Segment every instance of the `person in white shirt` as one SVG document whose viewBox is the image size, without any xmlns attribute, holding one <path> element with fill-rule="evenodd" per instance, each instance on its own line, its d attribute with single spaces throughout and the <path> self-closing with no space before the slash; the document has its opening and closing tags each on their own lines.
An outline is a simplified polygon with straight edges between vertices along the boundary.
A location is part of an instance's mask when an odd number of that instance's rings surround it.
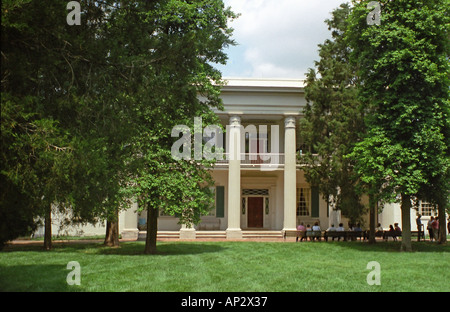
<svg viewBox="0 0 450 312">
<path fill-rule="evenodd" d="M 378 225 L 376 229 L 376 231 L 378 231 L 382 232 L 383 230 L 383 228 L 379 222 Z"/>
<path fill-rule="evenodd" d="M 336 229 L 333 223 L 326 231 L 325 235 L 323 236 L 325 236 L 325 240 L 327 241 L 329 236 L 332 237 L 333 242 L 334 241 L 335 235 L 333 234 L 327 234 L 330 232 L 334 232 L 332 233 L 336 232 Z"/>
<path fill-rule="evenodd" d="M 327 230 L 328 232 L 332 231 L 336 231 L 336 229 L 333 223 L 331 226 L 331 228 L 330 226 Z"/>
<path fill-rule="evenodd" d="M 315 222 L 315 223 L 312 228 L 313 231 L 321 231 L 321 229 L 318 223 L 319 222 Z"/>
<path fill-rule="evenodd" d="M 315 222 L 315 223 L 312 227 L 313 234 L 311 238 L 313 239 L 311 240 L 315 240 L 316 237 L 319 241 L 320 239 L 321 233 L 321 229 L 318 222 Z"/>
<path fill-rule="evenodd" d="M 342 223 L 340 223 L 338 227 L 337 229 L 336 227 L 336 231 L 339 232 L 344 232 L 345 230 Z M 338 241 L 340 241 L 341 237 L 343 237 L 345 240 L 345 236 L 344 235 L 340 236 L 338 236 Z M 334 238 L 333 239 L 334 241 Z"/>
<path fill-rule="evenodd" d="M 379 222 L 378 225 L 376 229 L 375 236 L 378 237 L 382 237 L 383 235 L 383 228 Z"/>
</svg>

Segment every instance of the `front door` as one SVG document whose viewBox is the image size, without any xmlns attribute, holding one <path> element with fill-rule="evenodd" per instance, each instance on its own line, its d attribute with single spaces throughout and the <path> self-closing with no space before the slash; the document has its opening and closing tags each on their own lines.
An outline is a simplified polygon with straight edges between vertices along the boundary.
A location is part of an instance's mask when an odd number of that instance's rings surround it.
<svg viewBox="0 0 450 312">
<path fill-rule="evenodd" d="M 263 197 L 248 197 L 248 222 L 247 226 L 250 228 L 262 228 L 263 226 Z"/>
</svg>

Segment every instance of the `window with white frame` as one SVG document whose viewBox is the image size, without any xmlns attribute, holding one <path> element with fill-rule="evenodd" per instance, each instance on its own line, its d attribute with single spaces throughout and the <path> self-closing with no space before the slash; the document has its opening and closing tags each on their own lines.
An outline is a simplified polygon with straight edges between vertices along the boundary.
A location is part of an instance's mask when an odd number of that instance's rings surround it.
<svg viewBox="0 0 450 312">
<path fill-rule="evenodd" d="M 428 216 L 433 216 L 436 209 L 436 208 L 433 204 L 426 202 L 420 202 L 419 211 L 419 213 L 423 216 L 427 217 Z"/>
<path fill-rule="evenodd" d="M 258 196 L 268 196 L 269 194 L 269 193 L 268 189 L 243 189 L 242 191 L 242 195 L 245 196 L 253 195 Z"/>
<path fill-rule="evenodd" d="M 296 215 L 299 216 L 310 216 L 311 206 L 311 189 L 309 188 L 297 188 L 297 197 L 296 204 L 297 202 Z"/>
</svg>

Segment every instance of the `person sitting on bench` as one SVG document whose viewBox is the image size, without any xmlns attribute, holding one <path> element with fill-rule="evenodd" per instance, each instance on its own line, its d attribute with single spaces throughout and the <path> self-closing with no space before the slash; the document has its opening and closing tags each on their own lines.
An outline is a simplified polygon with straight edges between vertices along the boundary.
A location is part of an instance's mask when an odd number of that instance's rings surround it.
<svg viewBox="0 0 450 312">
<path fill-rule="evenodd" d="M 394 223 L 394 228 L 395 234 L 396 236 L 400 236 L 402 235 L 402 231 L 400 227 L 399 228 L 398 223 Z"/>
<path fill-rule="evenodd" d="M 385 232 L 384 234 L 384 238 L 386 241 L 389 237 L 393 237 L 394 241 L 397 241 L 396 234 L 394 233 L 396 233 L 394 228 L 393 225 L 389 225 L 389 231 Z"/>
<path fill-rule="evenodd" d="M 333 223 L 326 231 L 325 236 L 326 241 L 328 237 L 332 237 L 333 242 L 336 235 L 336 228 Z"/>
<path fill-rule="evenodd" d="M 301 224 L 297 226 L 297 230 L 298 232 L 296 237 L 296 241 L 297 243 L 300 235 L 300 241 L 304 241 L 302 240 L 306 238 L 305 235 L 305 233 L 306 229 L 303 222 Z"/>
<path fill-rule="evenodd" d="M 312 228 L 313 234 L 311 238 L 313 239 L 311 240 L 315 240 L 316 237 L 319 241 L 320 239 L 321 233 L 321 229 L 318 222 L 315 222 L 315 223 Z"/>
<path fill-rule="evenodd" d="M 383 235 L 383 228 L 379 222 L 378 225 L 376 229 L 375 236 L 378 237 L 382 237 Z"/>
</svg>

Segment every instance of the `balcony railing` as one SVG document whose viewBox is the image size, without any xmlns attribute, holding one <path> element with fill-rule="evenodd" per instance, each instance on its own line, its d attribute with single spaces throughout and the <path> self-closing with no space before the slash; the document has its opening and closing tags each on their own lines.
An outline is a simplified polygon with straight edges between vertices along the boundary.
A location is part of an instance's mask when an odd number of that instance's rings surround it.
<svg viewBox="0 0 450 312">
<path fill-rule="evenodd" d="M 273 165 L 284 165 L 285 159 L 284 154 L 278 153 L 241 153 L 240 163 L 242 167 L 256 167 L 266 165 L 264 166 Z M 223 166 L 228 166 L 230 157 L 228 153 L 224 153 L 224 160 L 217 160 L 215 165 L 218 167 Z"/>
<path fill-rule="evenodd" d="M 278 168 L 279 167 L 283 168 L 285 163 L 285 153 L 242 153 L 240 161 L 241 167 L 246 167 L 251 168 L 260 166 L 266 166 Z M 224 153 L 224 160 L 217 160 L 215 164 L 216 167 L 227 167 L 229 164 L 229 159 L 230 157 L 228 153 Z M 297 154 L 297 158 L 296 162 L 298 168 L 309 165 L 301 159 L 303 158 Z M 317 153 L 312 155 L 318 157 Z"/>
</svg>

